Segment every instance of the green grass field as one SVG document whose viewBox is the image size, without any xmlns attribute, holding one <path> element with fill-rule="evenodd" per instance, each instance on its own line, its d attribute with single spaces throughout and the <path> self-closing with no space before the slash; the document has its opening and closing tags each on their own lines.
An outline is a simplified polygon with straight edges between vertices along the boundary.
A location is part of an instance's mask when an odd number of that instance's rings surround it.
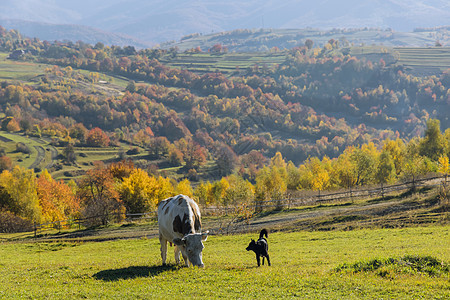
<svg viewBox="0 0 450 300">
<path fill-rule="evenodd" d="M 10 60 L 7 59 L 9 53 L 0 52 L 0 80 L 15 80 L 23 82 L 30 82 L 31 79 L 41 74 L 43 74 L 45 69 L 49 65 L 42 64 L 38 64 L 31 62 L 26 62 Z"/>
<path fill-rule="evenodd" d="M 35 299 L 159 299 L 176 298 L 276 299 L 280 298 L 327 299 L 444 299 L 450 298 L 450 277 L 448 272 L 431 276 L 408 267 L 403 267 L 361 272 L 339 272 L 335 269 L 346 263 L 366 262 L 376 258 L 398 258 L 409 255 L 432 256 L 444 264 L 450 263 L 449 226 L 432 226 L 398 229 L 381 229 L 323 232 L 278 232 L 269 234 L 269 251 L 273 265 L 257 267 L 253 253 L 244 251 L 247 243 L 258 235 L 210 236 L 206 242 L 203 253 L 204 269 L 174 266 L 173 248 L 168 248 L 169 267 L 160 267 L 159 239 L 137 239 L 100 242 L 16 243 L 2 243 L 0 250 L 0 299 L 28 298 Z"/>
</svg>

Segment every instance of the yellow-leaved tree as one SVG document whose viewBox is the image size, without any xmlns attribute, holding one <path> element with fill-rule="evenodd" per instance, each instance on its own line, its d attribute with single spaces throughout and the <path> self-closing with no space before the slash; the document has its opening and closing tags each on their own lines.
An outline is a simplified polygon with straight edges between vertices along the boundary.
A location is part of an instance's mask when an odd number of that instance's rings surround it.
<svg viewBox="0 0 450 300">
<path fill-rule="evenodd" d="M 156 178 L 150 175 L 144 170 L 138 168 L 133 170 L 129 177 L 124 178 L 119 188 L 120 196 L 127 210 L 127 213 L 141 213 L 154 211 L 160 201 L 172 195 L 174 190 L 172 185 L 169 179 L 161 177 Z"/>
<path fill-rule="evenodd" d="M 184 179 L 178 183 L 176 187 L 176 193 L 178 194 L 182 194 L 191 197 L 193 197 L 194 194 L 192 188 L 190 181 L 188 179 Z"/>
<path fill-rule="evenodd" d="M 213 184 L 208 181 L 209 182 L 204 182 L 202 181 L 195 187 L 194 192 L 194 196 L 198 203 L 205 206 L 208 206 L 214 203 L 215 199 L 213 196 L 212 190 L 213 188 Z"/>
<path fill-rule="evenodd" d="M 0 204 L 0 208 L 13 213 L 28 220 L 40 223 L 41 219 L 41 209 L 39 205 L 39 201 L 36 188 L 35 174 L 32 170 L 28 170 L 19 166 L 15 166 L 12 171 L 3 171 L 0 175 L 0 187 L 1 191 Z"/>
</svg>

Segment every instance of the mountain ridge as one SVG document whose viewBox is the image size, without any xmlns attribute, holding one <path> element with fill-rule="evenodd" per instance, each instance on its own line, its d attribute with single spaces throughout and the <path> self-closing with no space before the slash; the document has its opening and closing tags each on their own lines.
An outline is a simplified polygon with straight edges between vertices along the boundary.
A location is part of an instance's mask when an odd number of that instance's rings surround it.
<svg viewBox="0 0 450 300">
<path fill-rule="evenodd" d="M 286 1 L 282 4 L 273 0 L 262 1 L 252 0 L 244 2 L 229 1 L 225 4 L 220 0 L 200 1 L 196 0 L 187 2 L 154 0 L 150 1 L 136 0 L 99 0 L 94 2 L 85 0 L 73 1 L 31 0 L 18 1 L 6 0 L 0 3 L 0 18 L 16 19 L 57 24 L 74 24 L 100 28 L 106 32 L 121 33 L 152 44 L 176 40 L 193 33 L 207 34 L 244 28 L 248 29 L 269 28 L 279 29 L 312 27 L 327 30 L 334 28 L 376 27 L 383 29 L 391 28 L 396 31 L 410 32 L 419 27 L 433 27 L 447 25 L 450 18 L 450 2 L 442 0 L 427 1 L 423 0 L 403 1 L 405 0 L 389 1 L 349 0 L 336 2 L 327 0 L 307 1 Z"/>
</svg>

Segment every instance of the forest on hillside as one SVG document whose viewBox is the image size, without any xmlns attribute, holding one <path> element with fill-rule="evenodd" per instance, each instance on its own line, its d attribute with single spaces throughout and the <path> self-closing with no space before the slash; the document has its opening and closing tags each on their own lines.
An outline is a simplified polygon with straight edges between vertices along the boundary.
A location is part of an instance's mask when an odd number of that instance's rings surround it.
<svg viewBox="0 0 450 300">
<path fill-rule="evenodd" d="M 170 166 L 181 167 L 186 179 L 175 181 L 155 172 L 151 165 L 136 166 L 131 162 L 123 161 L 107 166 L 99 164 L 78 181 L 69 183 L 54 181 L 46 170 L 36 181 L 34 171 L 13 166 L 7 156 L 1 156 L 0 203 L 5 218 L 19 217 L 29 221 L 53 220 L 58 218 L 118 211 L 140 212 L 152 210 L 160 199 L 176 192 L 194 196 L 203 205 L 234 205 L 283 197 L 287 190 L 309 189 L 318 190 L 376 183 L 385 183 L 430 172 L 448 173 L 448 158 L 450 147 L 448 108 L 450 101 L 450 70 L 438 76 L 416 77 L 406 73 L 401 67 L 387 65 L 384 60 L 373 61 L 358 59 L 340 51 L 337 41 L 331 40 L 322 48 L 314 48 L 312 43 L 286 51 L 286 62 L 269 67 L 257 64 L 230 77 L 218 72 L 201 74 L 165 65 L 159 60 L 177 56 L 178 50 L 145 49 L 137 51 L 134 47 L 105 46 L 101 43 L 91 45 L 80 42 L 50 42 L 22 37 L 18 31 L 0 28 L 0 51 L 11 53 L 9 58 L 52 66 L 30 83 L 2 81 L 0 88 L 0 110 L 4 115 L 1 125 L 2 130 L 31 136 L 51 138 L 53 144 L 65 147 L 63 157 L 69 163 L 74 163 L 73 146 L 108 147 L 123 143 L 144 148 L 151 159 L 165 159 Z M 110 84 L 103 80 L 102 74 L 118 76 L 130 81 L 123 92 L 113 93 L 93 88 L 93 84 Z M 198 176 L 199 170 L 209 161 L 215 165 L 204 178 Z M 220 55 L 225 49 L 218 44 L 209 50 L 210 55 Z M 192 48 L 189 53 L 202 52 L 197 48 Z"/>
</svg>

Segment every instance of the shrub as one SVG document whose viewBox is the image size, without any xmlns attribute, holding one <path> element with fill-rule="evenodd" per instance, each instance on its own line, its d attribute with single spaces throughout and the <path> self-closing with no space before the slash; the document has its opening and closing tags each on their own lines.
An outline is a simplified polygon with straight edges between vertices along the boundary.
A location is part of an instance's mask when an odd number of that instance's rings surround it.
<svg viewBox="0 0 450 300">
<path fill-rule="evenodd" d="M 27 145 L 21 142 L 18 142 L 16 145 L 16 151 L 19 152 L 26 154 L 30 154 L 31 152 L 31 151 Z"/>
<path fill-rule="evenodd" d="M 0 211 L 0 233 L 8 233 L 23 232 L 32 231 L 34 227 L 33 228 L 33 223 L 29 220 L 20 217 L 8 211 Z"/>
<path fill-rule="evenodd" d="M 376 271 L 379 276 L 384 277 L 391 272 L 404 273 L 420 273 L 427 274 L 430 276 L 437 276 L 444 275 L 448 276 L 450 272 L 450 265 L 442 261 L 430 256 L 406 255 L 400 258 L 374 259 L 367 261 L 362 261 L 351 264 L 346 263 L 339 266 L 334 270 L 338 272 L 348 271 L 353 273 L 368 272 L 372 272 Z"/>
</svg>

